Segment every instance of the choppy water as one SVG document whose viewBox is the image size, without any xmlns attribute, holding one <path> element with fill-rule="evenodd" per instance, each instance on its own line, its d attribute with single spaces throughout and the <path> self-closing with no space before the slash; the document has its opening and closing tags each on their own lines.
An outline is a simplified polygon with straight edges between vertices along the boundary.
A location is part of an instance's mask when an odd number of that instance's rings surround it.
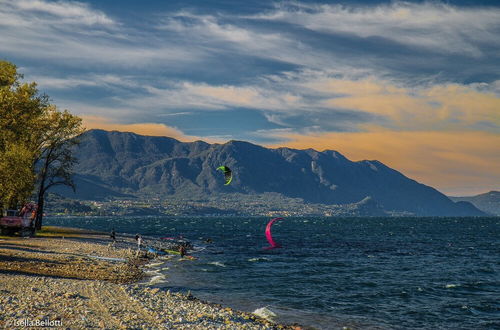
<svg viewBox="0 0 500 330">
<path fill-rule="evenodd" d="M 174 262 L 158 266 L 158 272 L 166 275 L 166 282 L 157 277 L 156 285 L 191 291 L 196 296 L 248 311 L 266 306 L 278 315 L 277 319 L 322 328 L 335 328 L 346 326 L 356 328 L 407 329 L 411 328 L 486 329 L 500 328 L 500 218 L 288 218 L 275 224 L 272 229 L 275 240 L 283 245 L 282 249 L 263 250 L 268 245 L 263 232 L 270 218 L 214 218 L 130 217 L 125 218 L 53 218 L 45 221 L 49 224 L 108 230 L 114 227 L 117 232 L 138 233 L 160 237 L 182 235 L 207 249 L 195 254 L 200 258 L 196 261 Z M 213 244 L 202 243 L 207 238 L 212 238 Z"/>
</svg>

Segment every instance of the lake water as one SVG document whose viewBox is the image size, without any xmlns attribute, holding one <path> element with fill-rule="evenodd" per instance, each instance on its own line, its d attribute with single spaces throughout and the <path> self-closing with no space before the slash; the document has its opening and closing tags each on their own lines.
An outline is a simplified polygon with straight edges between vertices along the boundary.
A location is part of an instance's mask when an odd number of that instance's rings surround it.
<svg viewBox="0 0 500 330">
<path fill-rule="evenodd" d="M 273 238 L 284 247 L 270 250 L 262 249 L 268 246 L 264 233 L 269 217 L 222 217 L 216 218 L 194 217 L 112 217 L 74 218 L 46 218 L 46 224 L 78 227 L 108 231 L 114 228 L 118 232 L 148 235 L 157 237 L 182 235 L 193 242 L 200 251 L 194 254 L 198 259 L 194 261 L 170 261 L 158 266 L 157 271 L 166 275 L 165 280 L 156 282 L 155 286 L 190 291 L 197 297 L 248 311 L 265 306 L 278 315 L 277 320 L 325 329 L 346 326 L 353 328 L 408 329 L 483 329 L 500 328 L 500 218 L 330 218 L 320 217 L 286 218 L 273 225 Z M 203 243 L 209 237 L 214 243 Z"/>
</svg>

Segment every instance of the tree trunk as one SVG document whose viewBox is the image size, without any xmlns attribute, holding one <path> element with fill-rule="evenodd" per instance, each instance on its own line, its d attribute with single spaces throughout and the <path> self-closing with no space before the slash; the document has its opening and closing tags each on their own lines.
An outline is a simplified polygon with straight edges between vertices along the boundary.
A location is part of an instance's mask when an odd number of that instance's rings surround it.
<svg viewBox="0 0 500 330">
<path fill-rule="evenodd" d="M 35 224 L 35 229 L 40 230 L 42 226 L 43 214 L 44 200 L 46 188 L 45 183 L 47 176 L 48 169 L 50 162 L 50 158 L 54 149 L 50 149 L 47 155 L 46 154 L 44 165 L 41 173 L 41 177 L 39 185 L 38 197 L 37 206 L 37 210 Z"/>
<path fill-rule="evenodd" d="M 37 208 L 35 224 L 35 228 L 36 230 L 40 230 L 42 226 L 43 215 L 44 203 L 44 195 L 43 191 L 41 191 L 38 196 Z"/>
</svg>

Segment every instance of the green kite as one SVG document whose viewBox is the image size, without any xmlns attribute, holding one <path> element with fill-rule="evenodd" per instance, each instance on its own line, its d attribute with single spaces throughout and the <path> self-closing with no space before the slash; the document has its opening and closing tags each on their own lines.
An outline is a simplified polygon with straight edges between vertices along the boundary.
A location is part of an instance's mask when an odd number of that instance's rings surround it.
<svg viewBox="0 0 500 330">
<path fill-rule="evenodd" d="M 221 166 L 216 169 L 222 171 L 224 174 L 225 181 L 225 185 L 229 185 L 231 183 L 232 179 L 232 172 L 230 168 L 226 166 Z"/>
</svg>

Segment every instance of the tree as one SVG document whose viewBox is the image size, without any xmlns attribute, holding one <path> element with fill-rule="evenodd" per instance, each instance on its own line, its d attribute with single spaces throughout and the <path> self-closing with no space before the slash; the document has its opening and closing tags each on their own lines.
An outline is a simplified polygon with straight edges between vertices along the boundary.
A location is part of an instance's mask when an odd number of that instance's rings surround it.
<svg viewBox="0 0 500 330">
<path fill-rule="evenodd" d="M 0 210 L 4 207 L 14 208 L 20 206 L 29 199 L 35 187 L 37 188 L 36 195 L 40 205 L 37 220 L 37 227 L 41 228 L 43 213 L 44 197 L 48 189 L 56 185 L 68 185 L 74 188 L 74 184 L 71 178 L 73 165 L 77 162 L 72 153 L 72 149 L 77 143 L 76 137 L 83 132 L 80 118 L 71 114 L 67 111 L 60 111 L 50 103 L 47 95 L 39 93 L 35 83 L 21 83 L 22 76 L 18 73 L 15 65 L 5 61 L 0 61 Z"/>
<path fill-rule="evenodd" d="M 39 123 L 49 105 L 48 96 L 39 94 L 35 83 L 20 83 L 22 75 L 18 74 L 16 66 L 6 61 L 0 61 L 0 212 L 4 207 L 16 208 L 30 197 L 35 182 L 34 169 L 34 164 L 38 156 L 39 149 L 33 147 L 37 138 Z"/>
<path fill-rule="evenodd" d="M 34 186 L 33 159 L 33 155 L 32 151 L 26 148 L 21 144 L 12 144 L 8 143 L 5 147 L 3 151 L 0 155 L 0 187 L 1 197 L 0 204 L 5 206 L 7 208 L 17 208 L 26 201 L 32 193 Z"/>
<path fill-rule="evenodd" d="M 45 196 L 48 190 L 52 187 L 59 185 L 67 185 L 75 189 L 75 185 L 72 179 L 72 170 L 77 160 L 72 153 L 74 148 L 78 143 L 77 136 L 84 132 L 83 131 L 80 118 L 69 113 L 68 111 L 60 112 L 54 107 L 50 107 L 46 118 L 47 130 L 48 134 L 42 142 L 42 150 L 40 158 L 38 159 L 39 167 L 37 175 L 37 182 L 38 186 L 37 193 L 37 214 L 35 224 L 36 229 L 41 229 L 42 224 Z"/>
</svg>

